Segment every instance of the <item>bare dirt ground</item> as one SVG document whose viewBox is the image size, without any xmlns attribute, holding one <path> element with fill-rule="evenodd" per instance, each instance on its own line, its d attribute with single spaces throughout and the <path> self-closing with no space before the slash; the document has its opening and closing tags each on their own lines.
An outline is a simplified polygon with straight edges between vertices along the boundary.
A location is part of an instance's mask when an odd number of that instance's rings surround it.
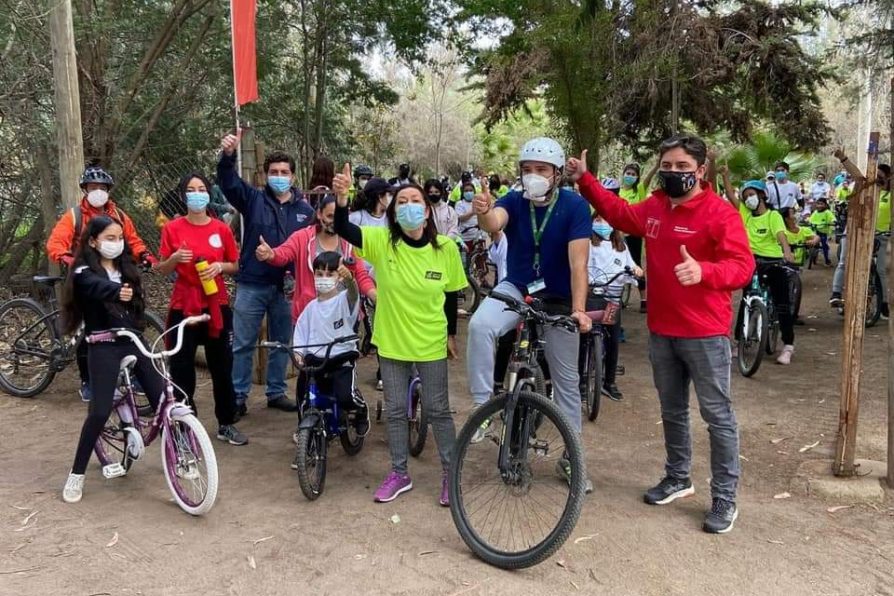
<svg viewBox="0 0 894 596">
<path fill-rule="evenodd" d="M 60 497 L 85 409 L 75 394 L 75 371 L 66 371 L 45 394 L 28 401 L 0 395 L 0 591 L 1 595 L 386 594 L 638 594 L 648 595 L 753 594 L 894 595 L 894 512 L 889 501 L 878 507 L 859 506 L 829 513 L 827 508 L 848 503 L 824 502 L 808 495 L 796 472 L 802 462 L 830 457 L 836 425 L 841 321 L 826 305 L 831 269 L 804 272 L 806 327 L 799 327 L 795 363 L 787 369 L 767 361 L 753 380 L 733 373 L 735 401 L 740 426 L 743 470 L 739 499 L 740 517 L 731 535 L 710 537 L 700 530 L 704 509 L 709 503 L 707 434 L 694 407 L 696 496 L 664 508 L 643 505 L 640 493 L 661 477 L 663 460 L 662 429 L 646 353 L 644 316 L 629 311 L 624 315 L 628 339 L 621 352 L 628 373 L 619 380 L 626 397 L 622 403 L 606 403 L 597 423 L 584 426 L 588 466 L 596 485 L 571 538 L 555 557 L 535 568 L 511 573 L 494 569 L 473 558 L 457 534 L 448 511 L 437 505 L 439 468 L 433 444 L 410 466 L 416 488 L 389 505 L 374 504 L 371 495 L 389 466 L 383 425 L 374 425 L 362 454 L 350 459 L 334 444 L 324 495 L 314 503 L 304 500 L 291 469 L 293 416 L 263 408 L 263 389 L 256 386 L 249 416 L 239 426 L 252 439 L 248 447 L 232 447 L 215 441 L 222 480 L 217 505 L 205 518 L 192 518 L 176 508 L 165 485 L 157 446 L 124 478 L 106 481 L 93 461 L 81 504 L 65 505 Z M 858 449 L 859 457 L 885 459 L 885 326 L 867 331 Z M 470 409 L 463 362 L 452 364 L 451 398 L 461 424 Z M 210 430 L 213 426 L 210 392 L 206 386 L 199 399 L 201 417 Z M 369 384 L 373 371 L 369 359 L 360 366 L 366 397 L 374 404 L 378 396 Z M 819 446 L 800 454 L 800 448 L 818 441 Z M 773 499 L 785 491 L 791 498 Z"/>
</svg>

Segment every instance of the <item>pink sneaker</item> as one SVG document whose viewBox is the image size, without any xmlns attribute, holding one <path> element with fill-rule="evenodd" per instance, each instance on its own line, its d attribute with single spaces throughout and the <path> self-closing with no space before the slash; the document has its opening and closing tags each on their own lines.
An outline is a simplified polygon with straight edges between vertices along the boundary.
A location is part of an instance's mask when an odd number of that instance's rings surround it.
<svg viewBox="0 0 894 596">
<path fill-rule="evenodd" d="M 439 501 L 440 505 L 445 507 L 449 506 L 448 474 L 447 470 L 442 471 L 442 484 L 440 497 Z"/>
<path fill-rule="evenodd" d="M 413 488 L 412 482 L 409 476 L 405 474 L 401 475 L 396 472 L 391 471 L 380 486 L 376 491 L 374 497 L 374 502 L 390 502 L 397 498 L 400 494 L 408 491 Z"/>
<path fill-rule="evenodd" d="M 790 345 L 785 345 L 781 353 L 777 359 L 777 363 L 783 365 L 790 365 L 791 361 L 794 350 L 794 346 Z"/>
</svg>

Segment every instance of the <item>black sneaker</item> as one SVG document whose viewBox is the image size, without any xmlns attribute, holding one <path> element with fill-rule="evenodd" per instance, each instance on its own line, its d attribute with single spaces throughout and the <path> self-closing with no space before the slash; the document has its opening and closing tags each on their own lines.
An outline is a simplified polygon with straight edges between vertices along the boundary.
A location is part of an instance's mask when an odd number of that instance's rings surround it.
<svg viewBox="0 0 894 596">
<path fill-rule="evenodd" d="M 368 408 L 364 406 L 364 407 L 358 409 L 353 415 L 353 420 L 352 422 L 355 430 L 360 437 L 364 437 L 368 434 L 370 427 Z"/>
<path fill-rule="evenodd" d="M 888 303 L 884 302 L 880 305 L 880 309 L 881 317 L 888 319 L 890 316 Z"/>
<path fill-rule="evenodd" d="M 842 296 L 840 292 L 833 292 L 831 296 L 829 301 L 830 307 L 837 308 L 844 306 L 844 302 Z"/>
<path fill-rule="evenodd" d="M 805 324 L 804 320 L 800 318 L 796 318 L 793 324 L 797 326 L 804 326 Z"/>
<path fill-rule="evenodd" d="M 267 400 L 267 408 L 273 408 L 288 412 L 294 412 L 298 410 L 297 403 L 291 400 L 283 394 Z"/>
<path fill-rule="evenodd" d="M 690 479 L 677 479 L 669 477 L 665 477 L 656 486 L 649 489 L 644 495 L 644 499 L 645 503 L 653 505 L 666 505 L 679 498 L 685 497 L 694 494 L 694 488 Z"/>
<path fill-rule="evenodd" d="M 642 300 L 640 304 L 640 307 L 639 312 L 644 314 L 647 313 L 647 302 L 646 300 Z"/>
<path fill-rule="evenodd" d="M 722 534 L 730 532 L 738 516 L 738 511 L 735 503 L 721 498 L 713 498 L 711 510 L 707 512 L 704 520 L 703 529 L 706 533 Z"/>
<path fill-rule="evenodd" d="M 623 400 L 623 395 L 618 388 L 616 384 L 613 383 L 604 385 L 602 389 L 602 393 L 614 401 L 619 402 Z"/>
<path fill-rule="evenodd" d="M 218 430 L 217 437 L 219 440 L 228 442 L 229 444 L 239 446 L 245 445 L 249 442 L 247 436 L 242 433 L 233 425 L 221 425 Z"/>
<path fill-rule="evenodd" d="M 235 415 L 234 416 L 234 422 L 238 422 L 249 413 L 245 402 L 237 402 Z"/>
</svg>

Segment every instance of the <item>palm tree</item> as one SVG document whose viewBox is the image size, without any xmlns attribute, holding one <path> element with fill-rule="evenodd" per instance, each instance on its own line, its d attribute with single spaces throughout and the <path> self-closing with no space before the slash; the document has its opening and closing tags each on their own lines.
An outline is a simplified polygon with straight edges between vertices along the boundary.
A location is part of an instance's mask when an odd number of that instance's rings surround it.
<svg viewBox="0 0 894 596">
<path fill-rule="evenodd" d="M 779 161 L 785 161 L 790 165 L 789 179 L 798 182 L 813 178 L 815 172 L 824 166 L 824 160 L 813 155 L 801 152 L 793 152 L 789 143 L 772 132 L 761 132 L 754 135 L 750 144 L 737 146 L 726 153 L 725 160 L 728 166 L 732 180 L 737 184 L 747 180 L 756 179 L 763 180 L 767 172 L 773 170 L 775 165 Z"/>
</svg>

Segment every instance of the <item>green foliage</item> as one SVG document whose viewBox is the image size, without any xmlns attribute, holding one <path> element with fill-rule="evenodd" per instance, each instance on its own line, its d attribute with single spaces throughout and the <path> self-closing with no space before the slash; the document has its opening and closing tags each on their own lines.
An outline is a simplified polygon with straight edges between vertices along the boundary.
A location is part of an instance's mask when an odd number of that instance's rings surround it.
<svg viewBox="0 0 894 596">
<path fill-rule="evenodd" d="M 816 172 L 822 168 L 824 160 L 813 155 L 792 150 L 792 145 L 772 132 L 760 132 L 754 134 L 749 144 L 737 146 L 720 155 L 719 161 L 728 165 L 732 181 L 737 184 L 753 179 L 764 179 L 767 172 L 772 171 L 778 161 L 784 161 L 790 165 L 790 179 L 797 182 L 813 179 Z"/>
</svg>

